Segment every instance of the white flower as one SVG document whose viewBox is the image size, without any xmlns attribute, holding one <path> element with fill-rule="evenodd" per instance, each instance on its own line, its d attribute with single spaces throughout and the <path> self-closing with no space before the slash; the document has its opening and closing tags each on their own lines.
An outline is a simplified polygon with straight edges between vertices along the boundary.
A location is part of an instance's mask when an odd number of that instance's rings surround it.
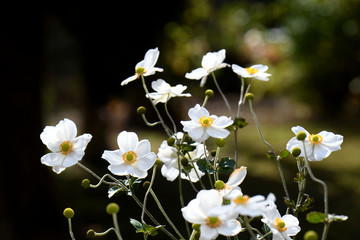
<svg viewBox="0 0 360 240">
<path fill-rule="evenodd" d="M 261 221 L 268 225 L 273 235 L 273 240 L 289 240 L 293 239 L 289 236 L 294 236 L 301 230 L 298 219 L 294 216 L 290 214 L 287 214 L 281 217 L 281 216 L 277 209 L 275 204 L 271 203 L 270 205 L 266 207 L 266 211 L 264 215 L 264 218 L 261 219 Z"/>
<path fill-rule="evenodd" d="M 156 153 L 150 152 L 151 150 L 150 142 L 147 139 L 139 141 L 137 136 L 135 132 L 130 132 L 122 131 L 117 138 L 117 142 L 120 149 L 112 151 L 105 150 L 102 156 L 103 159 L 107 160 L 110 164 L 108 168 L 113 174 L 121 176 L 126 175 L 130 175 L 134 177 L 143 178 L 147 177 L 147 170 L 152 167 L 156 160 Z"/>
<path fill-rule="evenodd" d="M 219 191 L 220 194 L 226 199 L 232 198 L 233 195 L 242 195 L 242 192 L 239 186 L 244 180 L 246 176 L 247 172 L 247 168 L 243 166 L 239 168 L 234 170 L 230 175 L 227 182 L 224 184 L 224 188 L 220 190 Z"/>
<path fill-rule="evenodd" d="M 267 198 L 265 200 L 265 196 L 258 195 L 251 197 L 250 197 L 246 195 L 240 194 L 238 195 L 233 195 L 231 201 L 231 205 L 234 209 L 234 211 L 235 211 L 241 215 L 243 215 L 251 217 L 255 217 L 260 216 L 264 214 L 265 208 L 267 206 L 275 201 L 275 197 L 273 194 L 269 194 Z"/>
<path fill-rule="evenodd" d="M 177 85 L 173 87 L 171 86 L 163 80 L 162 79 L 158 79 L 158 80 L 152 82 L 152 88 L 157 92 L 150 93 L 145 97 L 150 97 L 155 105 L 160 102 L 164 103 L 168 101 L 170 98 L 175 97 L 191 97 L 191 94 L 187 93 L 182 93 L 187 87 L 180 84 Z"/>
<path fill-rule="evenodd" d="M 177 151 L 176 147 L 168 146 L 167 141 L 163 141 L 160 148 L 158 150 L 158 156 L 159 160 L 163 162 L 164 164 L 161 169 L 162 175 L 169 181 L 174 181 L 179 175 L 179 168 Z M 206 174 L 199 170 L 198 166 L 194 163 L 190 171 L 186 174 L 185 174 L 181 164 L 180 165 L 182 171 L 181 174 L 181 178 L 184 179 L 189 180 L 189 179 L 193 182 L 197 182 L 201 177 Z M 201 158 L 204 154 L 204 144 L 198 144 L 195 150 L 188 153 L 187 157 L 191 157 L 189 162 L 193 159 Z M 183 139 L 183 133 L 178 131 L 177 135 L 177 139 Z"/>
<path fill-rule="evenodd" d="M 75 165 L 79 161 L 81 160 L 85 153 L 85 150 L 88 144 L 92 137 L 90 134 L 84 134 L 80 136 L 76 137 L 77 133 L 77 128 L 74 122 L 66 118 L 60 121 L 56 126 L 46 126 L 40 136 L 42 141 L 52 153 L 48 153 L 41 158 L 41 163 L 53 167 L 53 171 L 59 174 L 68 167 Z"/>
<path fill-rule="evenodd" d="M 264 81 L 268 81 L 269 79 L 268 77 L 272 75 L 267 73 L 266 73 L 268 66 L 263 65 L 259 64 L 255 65 L 252 66 L 247 68 L 243 68 L 235 64 L 232 65 L 232 70 L 238 75 L 244 78 L 253 78 Z"/>
<path fill-rule="evenodd" d="M 130 82 L 135 80 L 141 76 L 139 75 L 147 76 L 155 74 L 156 71 L 162 72 L 164 70 L 161 68 L 154 67 L 157 61 L 159 56 L 159 52 L 158 48 L 153 48 L 155 49 L 150 49 L 147 51 L 143 60 L 136 64 L 135 69 L 135 74 L 132 76 L 122 81 L 121 84 L 122 86 L 127 84 Z"/>
<path fill-rule="evenodd" d="M 181 121 L 181 123 L 184 127 L 183 130 L 186 131 L 193 140 L 198 142 L 202 142 L 210 137 L 217 138 L 226 138 L 230 134 L 229 130 L 224 129 L 229 126 L 234 122 L 229 117 L 223 116 L 218 117 L 215 115 L 210 115 L 208 111 L 204 108 L 198 104 L 193 108 L 189 109 L 188 114 L 191 120 L 187 121 Z"/>
<path fill-rule="evenodd" d="M 201 64 L 203 66 L 194 70 L 190 73 L 186 73 L 185 77 L 189 79 L 201 80 L 200 86 L 203 87 L 206 82 L 207 76 L 212 72 L 219 69 L 230 66 L 229 64 L 223 63 L 223 62 L 225 58 L 226 51 L 227 50 L 223 49 L 217 52 L 210 52 L 203 56 Z"/>
<path fill-rule="evenodd" d="M 340 145 L 342 144 L 343 140 L 343 136 L 329 132 L 325 131 L 321 131 L 320 133 L 316 134 L 311 134 L 302 127 L 301 126 L 292 127 L 292 130 L 295 135 L 297 135 L 297 133 L 302 131 L 306 133 L 306 137 L 304 140 L 306 153 L 309 160 L 312 161 L 320 161 L 329 156 L 331 152 L 336 151 L 341 149 Z M 303 143 L 294 137 L 287 143 L 286 149 L 291 152 L 296 147 L 300 148 L 301 152 L 300 156 L 304 157 L 304 152 Z"/>
<path fill-rule="evenodd" d="M 197 195 L 195 199 L 191 200 L 187 206 L 181 209 L 183 216 L 188 222 L 197 224 L 201 224 L 200 231 L 200 240 L 207 240 L 214 239 L 220 234 L 226 236 L 235 236 L 240 232 L 242 228 L 240 223 L 236 220 L 237 214 L 234 214 L 231 207 L 222 205 L 223 200 L 222 196 L 215 190 L 213 189 L 211 190 L 201 190 Z"/>
</svg>

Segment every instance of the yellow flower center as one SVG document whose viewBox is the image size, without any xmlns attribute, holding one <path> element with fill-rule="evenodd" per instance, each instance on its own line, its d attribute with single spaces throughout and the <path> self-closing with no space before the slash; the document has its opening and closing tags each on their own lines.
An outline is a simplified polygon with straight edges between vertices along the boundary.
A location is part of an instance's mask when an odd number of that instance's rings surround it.
<svg viewBox="0 0 360 240">
<path fill-rule="evenodd" d="M 206 225 L 210 227 L 211 228 L 216 228 L 220 226 L 222 222 L 218 217 L 208 217 L 204 220 L 206 221 Z"/>
<path fill-rule="evenodd" d="M 278 218 L 276 218 L 274 224 L 277 228 L 279 232 L 283 232 L 287 230 L 287 227 L 284 225 L 286 225 L 284 221 L 282 219 Z"/>
<path fill-rule="evenodd" d="M 65 141 L 61 143 L 59 147 L 59 149 L 61 153 L 61 154 L 66 155 L 68 155 L 71 151 L 73 147 L 73 145 L 71 141 Z"/>
<path fill-rule="evenodd" d="M 211 126 L 213 122 L 213 119 L 211 117 L 207 116 L 204 116 L 200 118 L 199 121 L 202 126 L 207 127 Z"/>
<path fill-rule="evenodd" d="M 250 198 L 249 196 L 245 195 L 245 196 L 243 195 L 238 197 L 234 199 L 233 198 L 233 202 L 238 205 L 241 205 L 247 203 Z"/>
<path fill-rule="evenodd" d="M 309 137 L 309 141 L 313 144 L 321 143 L 323 139 L 322 136 L 321 136 L 317 134 L 311 134 Z"/>
<path fill-rule="evenodd" d="M 132 164 L 136 162 L 137 158 L 137 154 L 136 153 L 132 151 L 127 151 L 129 152 L 124 153 L 122 156 L 123 161 L 128 164 Z"/>
<path fill-rule="evenodd" d="M 141 77 L 139 76 L 146 73 L 147 72 L 145 68 L 141 67 L 137 67 L 135 71 L 135 74 L 137 78 Z"/>
<path fill-rule="evenodd" d="M 246 71 L 250 74 L 254 74 L 258 72 L 260 70 L 253 68 L 250 67 L 246 68 Z"/>
</svg>

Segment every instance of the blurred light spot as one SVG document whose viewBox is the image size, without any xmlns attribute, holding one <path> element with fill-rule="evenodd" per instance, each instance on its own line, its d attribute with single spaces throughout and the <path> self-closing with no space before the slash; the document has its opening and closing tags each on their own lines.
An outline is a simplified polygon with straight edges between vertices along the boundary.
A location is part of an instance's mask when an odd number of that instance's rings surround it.
<svg viewBox="0 0 360 240">
<path fill-rule="evenodd" d="M 352 36 L 356 35 L 357 34 L 359 29 L 358 28 L 357 23 L 353 20 L 349 20 L 344 23 L 342 28 L 345 35 Z"/>
<path fill-rule="evenodd" d="M 349 90 L 351 94 L 356 95 L 360 95 L 360 76 L 355 78 L 349 83 Z"/>
</svg>

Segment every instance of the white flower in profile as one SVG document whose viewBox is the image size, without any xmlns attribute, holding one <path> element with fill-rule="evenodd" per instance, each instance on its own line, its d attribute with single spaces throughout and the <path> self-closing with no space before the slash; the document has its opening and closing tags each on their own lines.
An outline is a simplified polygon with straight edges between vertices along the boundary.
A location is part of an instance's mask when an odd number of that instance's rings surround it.
<svg viewBox="0 0 360 240">
<path fill-rule="evenodd" d="M 142 75 L 145 76 L 153 75 L 157 71 L 161 72 L 164 70 L 161 68 L 154 67 L 157 61 L 159 56 L 159 52 L 158 48 L 153 48 L 155 49 L 150 49 L 147 51 L 143 60 L 136 64 L 135 69 L 135 74 L 122 81 L 121 84 L 123 86 L 137 79 Z"/>
<path fill-rule="evenodd" d="M 200 240 L 208 240 L 215 239 L 219 235 L 230 236 L 234 236 L 238 234 L 242 229 L 241 224 L 236 220 L 237 214 L 233 212 L 232 208 L 229 206 L 222 206 L 223 198 L 216 190 L 212 189 L 213 190 L 201 190 L 197 195 L 195 199 L 191 200 L 187 206 L 181 209 L 183 216 L 185 220 L 191 223 L 200 224 Z"/>
<path fill-rule="evenodd" d="M 203 66 L 200 68 L 198 68 L 189 73 L 186 73 L 185 77 L 189 79 L 201 80 L 200 86 L 202 87 L 205 85 L 207 78 L 208 75 L 212 72 L 219 69 L 230 66 L 229 64 L 223 63 L 224 59 L 225 59 L 226 51 L 227 50 L 223 49 L 217 52 L 210 52 L 203 56 L 201 64 Z"/>
<path fill-rule="evenodd" d="M 178 151 L 174 146 L 168 146 L 167 141 L 163 141 L 160 148 L 158 150 L 158 156 L 159 160 L 163 162 L 164 164 L 161 169 L 162 175 L 169 181 L 174 181 L 179 175 Z M 183 172 L 184 170 L 181 163 L 180 165 L 181 169 L 181 178 L 184 179 L 189 180 L 192 182 L 197 182 L 201 177 L 206 174 L 199 170 L 197 164 L 192 164 L 193 167 L 191 169 L 187 174 Z M 194 159 L 200 158 L 204 156 L 204 144 L 197 144 L 195 150 L 188 153 L 187 157 L 190 157 L 189 162 Z M 183 139 L 183 133 L 181 132 L 176 133 L 177 139 Z"/>
<path fill-rule="evenodd" d="M 341 135 L 335 134 L 331 132 L 323 131 L 317 134 L 311 134 L 301 126 L 296 126 L 291 129 L 296 136 L 299 132 L 303 132 L 306 134 L 306 138 L 304 140 L 306 153 L 309 161 L 320 161 L 329 156 L 331 152 L 336 151 L 341 149 L 340 145 L 342 144 L 343 140 L 343 136 Z M 300 156 L 304 157 L 304 152 L 303 143 L 295 137 L 291 138 L 285 148 L 290 152 L 297 147 L 301 149 L 301 153 Z"/>
<path fill-rule="evenodd" d="M 227 182 L 225 184 L 224 182 L 224 187 L 222 189 L 218 189 L 219 193 L 226 199 L 228 199 L 232 198 L 233 195 L 242 195 L 242 192 L 240 187 L 239 186 L 244 180 L 246 176 L 247 172 L 247 168 L 243 166 L 239 168 L 234 170 L 230 175 Z"/>
<path fill-rule="evenodd" d="M 53 167 L 53 171 L 59 174 L 67 168 L 74 165 L 83 158 L 87 145 L 92 138 L 92 134 L 84 134 L 80 136 L 76 137 L 77 133 L 77 128 L 74 122 L 66 118 L 60 121 L 56 126 L 46 126 L 43 131 L 40 135 L 42 141 L 47 147 L 51 152 L 45 155 L 41 158 L 41 163 Z"/>
<path fill-rule="evenodd" d="M 190 108 L 188 112 L 188 116 L 192 119 L 188 121 L 181 121 L 181 123 L 184 127 L 183 130 L 187 132 L 192 139 L 197 142 L 202 142 L 210 137 L 217 138 L 225 138 L 231 133 L 225 128 L 229 126 L 234 123 L 229 117 L 223 116 L 218 117 L 215 115 L 210 115 L 207 109 L 203 108 L 198 103 L 194 108 Z"/>
<path fill-rule="evenodd" d="M 244 78 L 254 78 L 258 80 L 267 81 L 270 79 L 268 77 L 272 75 L 265 72 L 268 70 L 268 66 L 263 65 L 259 64 L 255 65 L 252 66 L 247 68 L 243 68 L 235 64 L 232 64 L 232 70 L 238 75 Z"/>
<path fill-rule="evenodd" d="M 158 80 L 152 82 L 152 87 L 156 92 L 149 93 L 146 97 L 150 97 L 155 105 L 160 102 L 163 103 L 167 102 L 170 98 L 175 97 L 191 97 L 191 93 L 183 93 L 187 88 L 188 87 L 180 84 L 179 84 L 173 87 L 162 79 L 158 79 Z"/>
<path fill-rule="evenodd" d="M 231 201 L 231 205 L 234 209 L 234 211 L 241 215 L 245 216 L 254 217 L 261 216 L 263 215 L 265 211 L 265 207 L 269 205 L 269 204 L 273 204 L 275 200 L 275 196 L 274 196 L 271 192 L 265 200 L 265 197 L 261 195 L 257 195 L 252 197 L 250 197 L 247 195 L 240 194 L 236 195 L 233 194 Z"/>
<path fill-rule="evenodd" d="M 151 152 L 151 146 L 149 141 L 145 139 L 145 140 L 138 141 L 138 136 L 133 132 L 122 131 L 117 138 L 117 142 L 120 149 L 112 151 L 105 150 L 102 156 L 102 158 L 108 161 L 109 163 L 108 169 L 114 174 L 119 176 L 130 175 L 134 177 L 143 178 L 147 177 L 147 172 L 154 164 L 156 160 L 156 154 Z"/>
<path fill-rule="evenodd" d="M 261 221 L 268 225 L 273 235 L 273 240 L 292 240 L 291 236 L 294 236 L 301 230 L 298 219 L 294 216 L 290 214 L 287 214 L 281 217 L 281 216 L 277 209 L 275 203 L 271 203 L 265 208 L 265 212 Z"/>
</svg>

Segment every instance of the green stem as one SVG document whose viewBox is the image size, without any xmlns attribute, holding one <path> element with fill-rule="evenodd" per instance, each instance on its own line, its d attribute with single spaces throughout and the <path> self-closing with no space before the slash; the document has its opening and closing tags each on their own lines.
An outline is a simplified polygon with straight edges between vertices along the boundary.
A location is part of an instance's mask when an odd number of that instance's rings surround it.
<svg viewBox="0 0 360 240">
<path fill-rule="evenodd" d="M 145 224 L 144 218 L 146 207 L 148 196 L 149 192 L 150 193 L 152 185 L 153 185 L 155 179 L 156 171 L 157 166 L 155 164 L 153 168 L 152 176 L 149 187 L 148 188 L 145 194 L 144 198 L 142 211 L 141 218 L 142 223 Z"/>
<path fill-rule="evenodd" d="M 275 152 L 273 148 L 270 143 L 267 142 L 264 138 L 261 130 L 260 125 L 258 121 L 254 110 L 252 104 L 252 100 L 249 100 L 249 105 L 250 111 L 252 115 L 258 131 L 261 139 L 263 143 L 267 145 L 270 149 L 270 150 L 274 157 L 275 156 L 276 156 Z M 290 196 L 287 187 L 284 175 L 280 162 L 280 158 L 278 157 L 277 156 L 276 161 L 277 165 L 282 183 L 285 194 L 288 199 L 290 199 Z"/>
<path fill-rule="evenodd" d="M 167 100 L 164 104 L 165 111 L 171 122 L 173 126 L 174 133 L 178 132 L 177 131 L 177 128 L 175 122 L 172 117 L 169 111 L 168 110 L 167 104 L 169 99 L 169 96 Z"/>
<path fill-rule="evenodd" d="M 68 218 L 69 233 L 71 237 L 72 240 L 76 240 L 75 239 L 72 229 L 72 225 L 71 218 Z"/>
<path fill-rule="evenodd" d="M 113 215 L 112 213 L 114 228 L 115 226 L 115 232 L 117 236 L 117 237 L 119 240 L 123 240 L 121 236 L 120 229 L 118 224 L 117 215 L 115 212 Z"/>
<path fill-rule="evenodd" d="M 146 117 L 145 114 L 141 114 L 142 117 L 146 125 L 150 127 L 153 127 L 159 124 L 161 124 L 161 122 L 160 121 L 152 123 L 149 122 Z"/>
<path fill-rule="evenodd" d="M 179 176 L 178 174 L 179 182 L 179 192 L 180 202 L 182 209 L 185 206 L 183 194 L 182 184 L 181 171 L 181 165 L 180 156 L 181 155 L 177 154 L 178 167 L 179 171 Z M 188 224 L 186 220 L 185 223 L 185 224 L 188 236 L 190 236 L 190 229 Z"/>
<path fill-rule="evenodd" d="M 322 236 L 322 240 L 324 240 L 327 238 L 327 234 L 329 229 L 329 224 L 330 224 L 327 218 L 328 218 L 328 191 L 327 184 L 323 181 L 317 178 L 316 178 L 311 169 L 309 161 L 307 155 L 306 151 L 305 142 L 303 141 L 302 140 L 304 153 L 305 164 L 310 177 L 313 181 L 318 183 L 318 184 L 322 185 L 324 192 L 324 211 L 326 218 L 324 223 L 324 227 Z"/>
<path fill-rule="evenodd" d="M 219 92 L 223 99 L 223 100 L 229 111 L 229 113 L 231 117 L 231 119 L 234 119 L 234 117 L 233 113 L 231 109 L 231 107 L 226 97 L 222 91 L 216 79 L 214 72 L 211 73 L 215 84 Z"/>
</svg>

